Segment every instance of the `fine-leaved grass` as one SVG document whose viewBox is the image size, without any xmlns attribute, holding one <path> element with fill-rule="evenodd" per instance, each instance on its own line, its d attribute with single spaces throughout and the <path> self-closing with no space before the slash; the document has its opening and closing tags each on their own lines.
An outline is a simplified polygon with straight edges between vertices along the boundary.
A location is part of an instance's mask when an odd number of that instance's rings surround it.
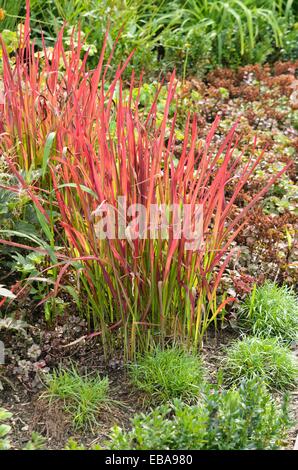
<svg viewBox="0 0 298 470">
<path fill-rule="evenodd" d="M 240 326 L 255 335 L 263 337 L 278 337 L 282 342 L 289 343 L 297 339 L 298 331 L 298 300 L 297 296 L 292 289 L 286 286 L 279 287 L 276 283 L 267 282 L 262 286 L 256 287 L 246 299 L 241 307 L 239 316 Z"/>
<path fill-rule="evenodd" d="M 201 359 L 197 355 L 190 353 L 179 347 L 176 346 L 162 350 L 158 347 L 142 356 L 139 356 L 137 362 L 129 366 L 131 381 L 136 387 L 146 393 L 151 400 L 156 403 L 160 403 L 177 398 L 188 400 L 197 397 L 201 390 L 204 382 L 204 370 Z"/>
<path fill-rule="evenodd" d="M 298 376 L 298 369 L 297 364 L 290 350 L 286 347 L 280 344 L 276 338 L 269 338 L 247 337 L 242 340 L 237 340 L 227 349 L 227 355 L 223 361 L 223 376 L 224 382 L 228 385 L 237 385 L 245 378 L 249 379 L 254 378 L 262 380 L 270 389 L 277 390 L 286 390 L 294 387 Z"/>
<path fill-rule="evenodd" d="M 44 395 L 51 401 L 55 399 L 59 399 L 63 401 L 65 411 L 71 415 L 75 427 L 82 428 L 87 427 L 92 428 L 98 424 L 98 417 L 100 412 L 104 409 L 108 409 L 112 401 L 109 397 L 109 381 L 107 377 L 101 378 L 98 374 L 90 375 L 81 375 L 74 365 L 68 369 L 59 368 L 52 373 L 47 383 L 47 390 Z"/>
</svg>

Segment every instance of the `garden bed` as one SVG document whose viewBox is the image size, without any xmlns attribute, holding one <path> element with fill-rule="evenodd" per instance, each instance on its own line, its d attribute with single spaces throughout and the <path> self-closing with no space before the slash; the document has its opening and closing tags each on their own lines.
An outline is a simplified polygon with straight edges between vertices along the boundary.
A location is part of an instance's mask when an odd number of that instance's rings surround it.
<svg viewBox="0 0 298 470">
<path fill-rule="evenodd" d="M 0 446 L 16 449 L 178 449 L 293 449 L 298 431 L 298 393 L 297 384 L 298 330 L 297 269 L 298 187 L 297 182 L 298 116 L 297 88 L 298 59 L 225 68 L 210 62 L 204 73 L 195 73 L 193 51 L 181 74 L 166 73 L 162 82 L 146 71 L 143 81 L 129 75 L 131 63 L 138 71 L 138 60 L 125 63 L 121 72 L 114 66 L 103 68 L 91 54 L 82 61 L 85 44 L 77 32 L 58 37 L 54 49 L 31 46 L 29 13 L 17 49 L 12 36 L 5 32 L 1 55 L 0 96 L 6 99 L 0 106 L 0 309 L 0 335 L 6 359 L 0 367 Z M 134 238 L 138 225 L 127 225 L 123 237 L 101 238 L 101 214 L 106 200 L 114 207 L 118 195 L 144 207 L 147 218 L 152 205 L 200 203 L 204 210 L 202 240 L 199 249 L 187 249 L 185 233 L 175 241 L 173 220 L 167 221 L 171 235 L 163 238 L 159 223 L 156 239 Z M 42 12 L 35 10 L 32 19 L 40 21 Z M 101 57 L 107 59 L 104 44 Z"/>
<path fill-rule="evenodd" d="M 140 412 L 148 412 L 150 408 L 146 395 L 132 385 L 120 353 L 118 358 L 114 357 L 107 362 L 103 356 L 99 342 L 95 340 L 85 343 L 65 348 L 64 346 L 79 338 L 73 335 L 73 331 L 67 331 L 62 334 L 63 327 L 57 326 L 49 331 L 45 326 L 41 325 L 42 331 L 40 344 L 35 335 L 29 335 L 28 341 L 38 345 L 40 352 L 38 359 L 34 362 L 28 358 L 28 347 L 24 346 L 24 341 L 11 334 L 9 360 L 2 383 L 4 387 L 0 399 L 0 404 L 13 414 L 10 423 L 12 427 L 11 442 L 13 449 L 22 449 L 32 440 L 32 434 L 37 433 L 44 438 L 41 448 L 62 450 L 72 439 L 87 449 L 97 444 L 103 444 L 109 435 L 111 428 L 116 425 L 128 430 L 131 428 L 131 417 Z M 103 377 L 108 376 L 110 384 L 110 398 L 118 403 L 100 414 L 98 425 L 95 429 L 77 429 L 73 425 L 71 417 L 64 409 L 62 401 L 49 402 L 43 395 L 46 389 L 45 385 L 47 375 L 56 368 L 62 367 L 69 368 L 74 364 L 83 376 L 98 373 Z M 228 328 L 217 333 L 211 332 L 202 352 L 202 357 L 208 373 L 208 381 L 216 383 L 218 370 L 227 348 L 238 336 L 234 329 Z M 290 413 L 292 420 L 292 425 L 283 444 L 285 449 L 293 449 L 298 430 L 297 424 L 298 418 L 298 394 L 297 389 L 290 393 Z M 81 321 L 79 317 L 70 317 L 70 324 L 79 324 Z M 39 448 L 39 444 L 33 440 L 33 448 Z M 20 361 L 26 362 L 26 366 L 20 367 Z M 29 363 L 31 369 L 27 374 Z M 276 394 L 278 401 L 281 395 Z"/>
</svg>

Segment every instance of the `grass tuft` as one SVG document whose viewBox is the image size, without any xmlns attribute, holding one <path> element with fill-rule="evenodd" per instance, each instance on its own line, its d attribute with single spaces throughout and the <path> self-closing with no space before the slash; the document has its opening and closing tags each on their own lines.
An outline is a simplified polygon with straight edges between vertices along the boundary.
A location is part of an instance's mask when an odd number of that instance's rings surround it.
<svg viewBox="0 0 298 470">
<path fill-rule="evenodd" d="M 130 365 L 130 376 L 133 384 L 139 389 L 143 391 L 156 403 L 162 403 L 177 398 L 190 400 L 198 396 L 204 382 L 204 370 L 201 359 L 196 355 L 188 352 L 176 346 L 163 350 L 158 347 L 151 352 L 147 352 L 144 356 L 140 356 L 135 364 Z"/>
<path fill-rule="evenodd" d="M 223 361 L 223 376 L 224 382 L 228 385 L 239 385 L 243 379 L 252 379 L 256 378 L 261 380 L 266 384 L 269 389 L 281 391 L 294 388 L 297 380 L 298 372 L 297 364 L 290 350 L 286 347 L 281 345 L 276 338 L 268 338 L 248 337 L 241 340 L 237 340 L 228 348 L 226 357 Z"/>
<path fill-rule="evenodd" d="M 71 415 L 75 427 L 80 428 L 92 428 L 98 424 L 98 416 L 101 411 L 108 408 L 111 401 L 108 396 L 109 390 L 109 381 L 107 377 L 102 378 L 97 374 L 91 375 L 81 375 L 73 365 L 71 368 L 67 369 L 60 368 L 52 373 L 47 384 L 48 389 L 45 395 L 49 400 L 59 399 L 63 401 L 65 411 Z"/>
<path fill-rule="evenodd" d="M 281 287 L 271 282 L 266 282 L 263 286 L 255 288 L 251 294 L 246 299 L 240 310 L 240 325 L 255 335 L 263 337 L 277 337 L 285 343 L 290 343 L 298 338 L 298 299 L 293 290 L 286 286 Z"/>
</svg>

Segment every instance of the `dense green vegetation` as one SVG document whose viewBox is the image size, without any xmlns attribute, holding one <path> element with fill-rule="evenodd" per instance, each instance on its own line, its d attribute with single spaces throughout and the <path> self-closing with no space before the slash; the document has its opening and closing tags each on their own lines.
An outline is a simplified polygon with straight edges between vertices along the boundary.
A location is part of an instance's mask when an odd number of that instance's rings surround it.
<svg viewBox="0 0 298 470">
<path fill-rule="evenodd" d="M 54 371 L 52 375 L 48 378 L 46 396 L 51 401 L 57 399 L 62 399 L 66 412 L 70 414 L 73 420 L 74 426 L 81 427 L 88 426 L 92 428 L 93 425 L 98 423 L 98 415 L 103 409 L 108 407 L 110 401 L 109 396 L 109 381 L 107 377 L 101 378 L 96 374 L 92 376 L 85 376 L 79 373 L 73 365 L 69 370 L 61 369 Z"/>
<path fill-rule="evenodd" d="M 239 384 L 243 378 L 257 378 L 265 383 L 270 389 L 277 390 L 284 390 L 295 387 L 297 383 L 298 371 L 296 362 L 291 351 L 279 344 L 277 338 L 268 338 L 264 339 L 256 337 L 247 337 L 234 343 L 227 349 L 227 355 L 223 362 L 223 372 L 226 384 Z"/>
<path fill-rule="evenodd" d="M 255 335 L 263 337 L 278 337 L 280 340 L 289 344 L 297 339 L 298 329 L 298 306 L 297 297 L 294 291 L 286 286 L 280 287 L 273 283 L 267 281 L 263 286 L 256 288 L 252 291 L 251 295 L 247 297 L 240 311 L 240 319 L 242 326 L 250 331 Z"/>
<path fill-rule="evenodd" d="M 216 0 L 175 0 L 170 2 L 163 0 L 142 1 L 122 0 L 87 0 L 81 1 L 53 0 L 31 0 L 31 20 L 37 41 L 40 47 L 40 27 L 45 33 L 45 38 L 49 46 L 54 45 L 54 38 L 64 23 L 67 22 L 65 41 L 70 41 L 71 27 L 78 27 L 78 18 L 86 40 L 85 50 L 90 47 L 90 59 L 95 65 L 97 53 L 101 50 L 103 37 L 110 21 L 109 40 L 109 50 L 119 34 L 119 27 L 122 26 L 122 31 L 115 54 L 114 66 L 135 48 L 135 53 L 128 69 L 134 68 L 138 73 L 144 69 L 149 76 L 157 76 L 176 67 L 180 75 L 195 73 L 201 75 L 217 65 L 234 66 L 256 62 L 264 63 L 268 60 L 286 59 L 294 59 L 298 58 L 297 33 L 298 29 L 297 10 L 292 0 L 231 0 L 227 2 Z M 25 13 L 24 6 L 17 3 L 6 0 L 3 7 L 6 12 L 6 18 L 0 28 L 13 30 L 19 20 Z"/>
<path fill-rule="evenodd" d="M 157 408 L 147 415 L 142 414 L 134 417 L 132 421 L 132 431 L 125 432 L 119 428 L 114 429 L 106 445 L 108 449 L 132 449 L 141 450 L 156 449 L 165 450 L 170 449 L 177 450 L 181 449 L 196 450 L 274 449 L 279 446 L 284 436 L 284 430 L 288 420 L 287 416 L 286 407 L 278 409 L 262 385 L 254 381 L 244 381 L 239 389 L 220 392 L 214 389 L 210 395 L 206 395 L 202 402 L 195 405 L 188 405 L 178 400 L 174 401 L 172 405 L 164 405 Z"/>
<path fill-rule="evenodd" d="M 130 376 L 133 383 L 136 387 L 146 393 L 149 401 L 153 401 L 155 403 L 168 401 L 176 398 L 191 399 L 197 397 L 202 389 L 204 382 L 204 369 L 200 360 L 196 354 L 191 354 L 178 347 L 163 349 L 158 348 L 151 352 L 148 352 L 135 363 L 130 366 Z"/>
</svg>

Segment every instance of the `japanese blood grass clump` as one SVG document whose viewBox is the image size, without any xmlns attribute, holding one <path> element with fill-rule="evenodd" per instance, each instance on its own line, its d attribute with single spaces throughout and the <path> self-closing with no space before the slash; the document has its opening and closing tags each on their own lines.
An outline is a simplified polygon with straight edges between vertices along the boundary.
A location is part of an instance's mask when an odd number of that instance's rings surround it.
<svg viewBox="0 0 298 470">
<path fill-rule="evenodd" d="M 274 390 L 281 391 L 294 388 L 297 383 L 298 373 L 298 366 L 297 361 L 291 351 L 286 347 L 280 344 L 277 338 L 247 337 L 241 340 L 236 340 L 233 344 L 229 346 L 226 352 L 226 356 L 223 361 L 222 368 L 224 383 L 229 386 L 234 385 L 239 385 L 243 379 L 250 379 L 254 378 L 264 382 L 269 389 Z"/>
<path fill-rule="evenodd" d="M 176 108 L 176 81 L 174 73 L 167 84 L 167 95 L 163 114 L 157 108 L 158 91 L 147 112 L 139 105 L 140 95 L 134 93 L 136 82 L 133 74 L 128 87 L 124 87 L 121 76 L 129 60 L 119 67 L 110 83 L 104 82 L 111 56 L 104 66 L 106 37 L 96 69 L 86 69 L 87 54 L 81 60 L 82 42 L 79 36 L 66 52 L 63 43 L 63 30 L 59 35 L 50 56 L 47 50 L 43 51 L 44 58 L 35 54 L 30 39 L 29 17 L 25 24 L 26 54 L 26 68 L 20 56 L 12 66 L 4 47 L 3 58 L 4 63 L 3 80 L 7 103 L 0 125 L 3 129 L 1 148 L 6 156 L 10 170 L 18 179 L 19 184 L 34 203 L 42 228 L 50 246 L 45 250 L 50 256 L 57 274 L 51 295 L 56 296 L 61 285 L 77 286 L 76 302 L 92 328 L 101 338 L 106 356 L 120 343 L 126 357 L 135 357 L 137 351 L 147 349 L 169 337 L 175 342 L 184 341 L 189 348 L 200 346 L 207 328 L 225 314 L 225 306 L 235 299 L 217 293 L 223 274 L 233 255 L 233 242 L 242 228 L 249 211 L 284 171 L 286 167 L 270 179 L 261 191 L 245 206 L 238 211 L 234 210 L 238 195 L 249 180 L 262 159 L 264 152 L 257 152 L 254 144 L 237 153 L 237 122 L 218 143 L 213 142 L 219 125 L 219 116 L 215 120 L 204 141 L 200 140 L 197 117 L 187 116 L 182 147 L 176 143 L 176 113 L 170 118 L 170 111 Z M 203 212 L 199 245 L 189 246 L 188 236 L 183 232 L 177 238 L 175 217 L 171 213 L 166 224 L 167 234 L 159 227 L 152 238 L 150 231 L 150 207 L 173 207 L 191 207 L 193 216 L 199 206 Z M 118 235 L 119 221 L 115 220 L 115 236 L 101 237 L 98 228 L 107 215 L 107 207 L 112 207 L 119 214 L 118 197 L 124 198 L 126 207 L 144 207 L 147 228 L 140 237 L 140 228 L 136 222 L 137 211 L 126 216 L 124 233 Z M 39 169 L 42 178 L 34 184 L 22 176 L 20 169 L 33 173 L 31 169 Z M 250 154 L 243 164 L 243 154 Z"/>
<path fill-rule="evenodd" d="M 286 399 L 281 407 L 272 398 L 264 385 L 254 379 L 249 381 L 243 381 L 238 389 L 223 390 L 217 389 L 208 392 L 196 405 L 190 405 L 177 400 L 170 404 L 161 405 L 147 414 L 136 415 L 132 420 L 132 427 L 130 431 L 125 431 L 118 427 L 114 427 L 108 440 L 105 444 L 105 448 L 111 450 L 215 450 L 276 449 L 282 447 L 286 429 L 289 425 Z"/>
<path fill-rule="evenodd" d="M 292 289 L 286 286 L 279 287 L 276 283 L 266 282 L 263 286 L 255 287 L 252 292 L 245 300 L 240 309 L 239 320 L 240 327 L 253 334 L 264 338 L 269 337 L 276 337 L 281 341 L 288 344 L 298 339 L 298 297 Z"/>
<path fill-rule="evenodd" d="M 42 395 L 50 401 L 57 400 L 62 400 L 65 410 L 71 417 L 74 426 L 78 428 L 92 428 L 98 424 L 98 417 L 101 412 L 108 409 L 113 401 L 109 397 L 109 381 L 107 377 L 101 378 L 98 374 L 86 375 L 81 375 L 74 365 L 68 369 L 64 369 L 60 368 L 53 371 L 47 382 L 47 391 Z"/>
<path fill-rule="evenodd" d="M 205 373 L 202 361 L 197 355 L 189 352 L 179 347 L 175 346 L 170 348 L 162 349 L 159 346 L 152 351 L 146 352 L 143 356 L 139 355 L 136 362 L 129 366 L 129 373 L 131 381 L 137 388 L 145 393 L 148 400 L 154 403 L 162 403 L 176 398 L 180 398 L 184 400 L 191 400 L 196 398 L 201 393 L 204 383 L 204 377 Z"/>
</svg>

